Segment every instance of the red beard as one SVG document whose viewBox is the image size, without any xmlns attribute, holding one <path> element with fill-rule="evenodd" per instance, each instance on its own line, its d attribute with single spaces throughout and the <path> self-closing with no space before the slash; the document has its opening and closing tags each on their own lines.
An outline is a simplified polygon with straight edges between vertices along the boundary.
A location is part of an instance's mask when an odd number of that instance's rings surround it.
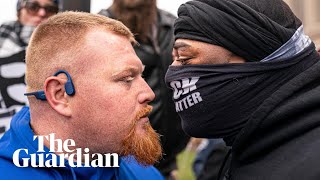
<svg viewBox="0 0 320 180">
<path fill-rule="evenodd" d="M 162 156 L 162 150 L 160 142 L 160 138 L 159 136 L 151 126 L 149 122 L 144 125 L 145 135 L 141 136 L 139 136 L 136 132 L 136 122 L 142 117 L 150 113 L 153 107 L 149 106 L 139 112 L 133 126 L 130 131 L 128 135 L 123 141 L 123 151 L 119 154 L 125 156 L 129 155 L 133 155 L 138 162 L 139 163 L 146 166 L 148 165 L 152 165 L 159 160 Z"/>
</svg>

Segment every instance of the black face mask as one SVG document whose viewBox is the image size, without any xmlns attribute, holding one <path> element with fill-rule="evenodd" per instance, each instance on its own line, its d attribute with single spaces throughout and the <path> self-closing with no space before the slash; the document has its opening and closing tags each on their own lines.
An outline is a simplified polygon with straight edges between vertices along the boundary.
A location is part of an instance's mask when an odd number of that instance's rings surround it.
<svg viewBox="0 0 320 180">
<path fill-rule="evenodd" d="M 185 132 L 191 136 L 205 138 L 233 138 L 244 126 L 250 116 L 264 100 L 282 85 L 305 69 L 311 66 L 315 61 L 302 61 L 303 58 L 294 58 L 296 59 L 274 62 L 257 62 L 238 64 L 196 65 L 170 66 L 165 77 L 166 83 L 169 88 L 173 89 L 173 99 L 176 110 L 182 120 L 182 125 Z"/>
</svg>

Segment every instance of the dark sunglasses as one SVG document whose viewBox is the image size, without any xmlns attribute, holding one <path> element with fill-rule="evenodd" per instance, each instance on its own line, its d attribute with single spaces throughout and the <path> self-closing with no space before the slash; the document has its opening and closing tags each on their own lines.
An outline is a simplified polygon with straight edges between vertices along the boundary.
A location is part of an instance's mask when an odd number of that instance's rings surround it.
<svg viewBox="0 0 320 180">
<path fill-rule="evenodd" d="M 59 9 L 58 6 L 54 5 L 48 5 L 42 6 L 37 2 L 26 2 L 26 4 L 24 6 L 28 12 L 28 13 L 33 14 L 37 14 L 40 9 L 43 8 L 45 11 L 47 15 L 48 16 L 53 15 L 57 13 L 58 13 Z"/>
</svg>

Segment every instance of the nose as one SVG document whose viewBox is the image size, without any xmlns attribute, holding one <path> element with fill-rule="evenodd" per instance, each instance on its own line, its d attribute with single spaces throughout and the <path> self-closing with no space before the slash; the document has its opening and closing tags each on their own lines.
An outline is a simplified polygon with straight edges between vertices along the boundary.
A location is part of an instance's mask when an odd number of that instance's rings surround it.
<svg viewBox="0 0 320 180">
<path fill-rule="evenodd" d="M 155 96 L 154 92 L 152 90 L 150 87 L 142 77 L 141 79 L 141 84 L 140 89 L 141 87 L 141 92 L 139 93 L 138 100 L 139 103 L 142 104 L 148 103 L 154 100 Z"/>
<path fill-rule="evenodd" d="M 38 12 L 38 15 L 42 17 L 45 17 L 46 15 L 46 10 L 42 7 L 41 7 Z"/>
<path fill-rule="evenodd" d="M 176 66 L 180 66 L 181 64 L 181 63 L 177 61 L 173 61 L 171 65 Z"/>
</svg>

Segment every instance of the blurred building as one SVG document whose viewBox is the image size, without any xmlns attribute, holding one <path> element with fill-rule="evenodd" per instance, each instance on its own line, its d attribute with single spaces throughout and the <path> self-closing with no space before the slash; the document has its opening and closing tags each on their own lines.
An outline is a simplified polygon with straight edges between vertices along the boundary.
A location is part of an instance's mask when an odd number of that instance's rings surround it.
<svg viewBox="0 0 320 180">
<path fill-rule="evenodd" d="M 318 49 L 319 47 L 320 49 L 320 0 L 283 0 L 291 7 L 294 12 L 302 21 L 304 25 L 304 30 L 307 35 L 314 41 Z"/>
</svg>

